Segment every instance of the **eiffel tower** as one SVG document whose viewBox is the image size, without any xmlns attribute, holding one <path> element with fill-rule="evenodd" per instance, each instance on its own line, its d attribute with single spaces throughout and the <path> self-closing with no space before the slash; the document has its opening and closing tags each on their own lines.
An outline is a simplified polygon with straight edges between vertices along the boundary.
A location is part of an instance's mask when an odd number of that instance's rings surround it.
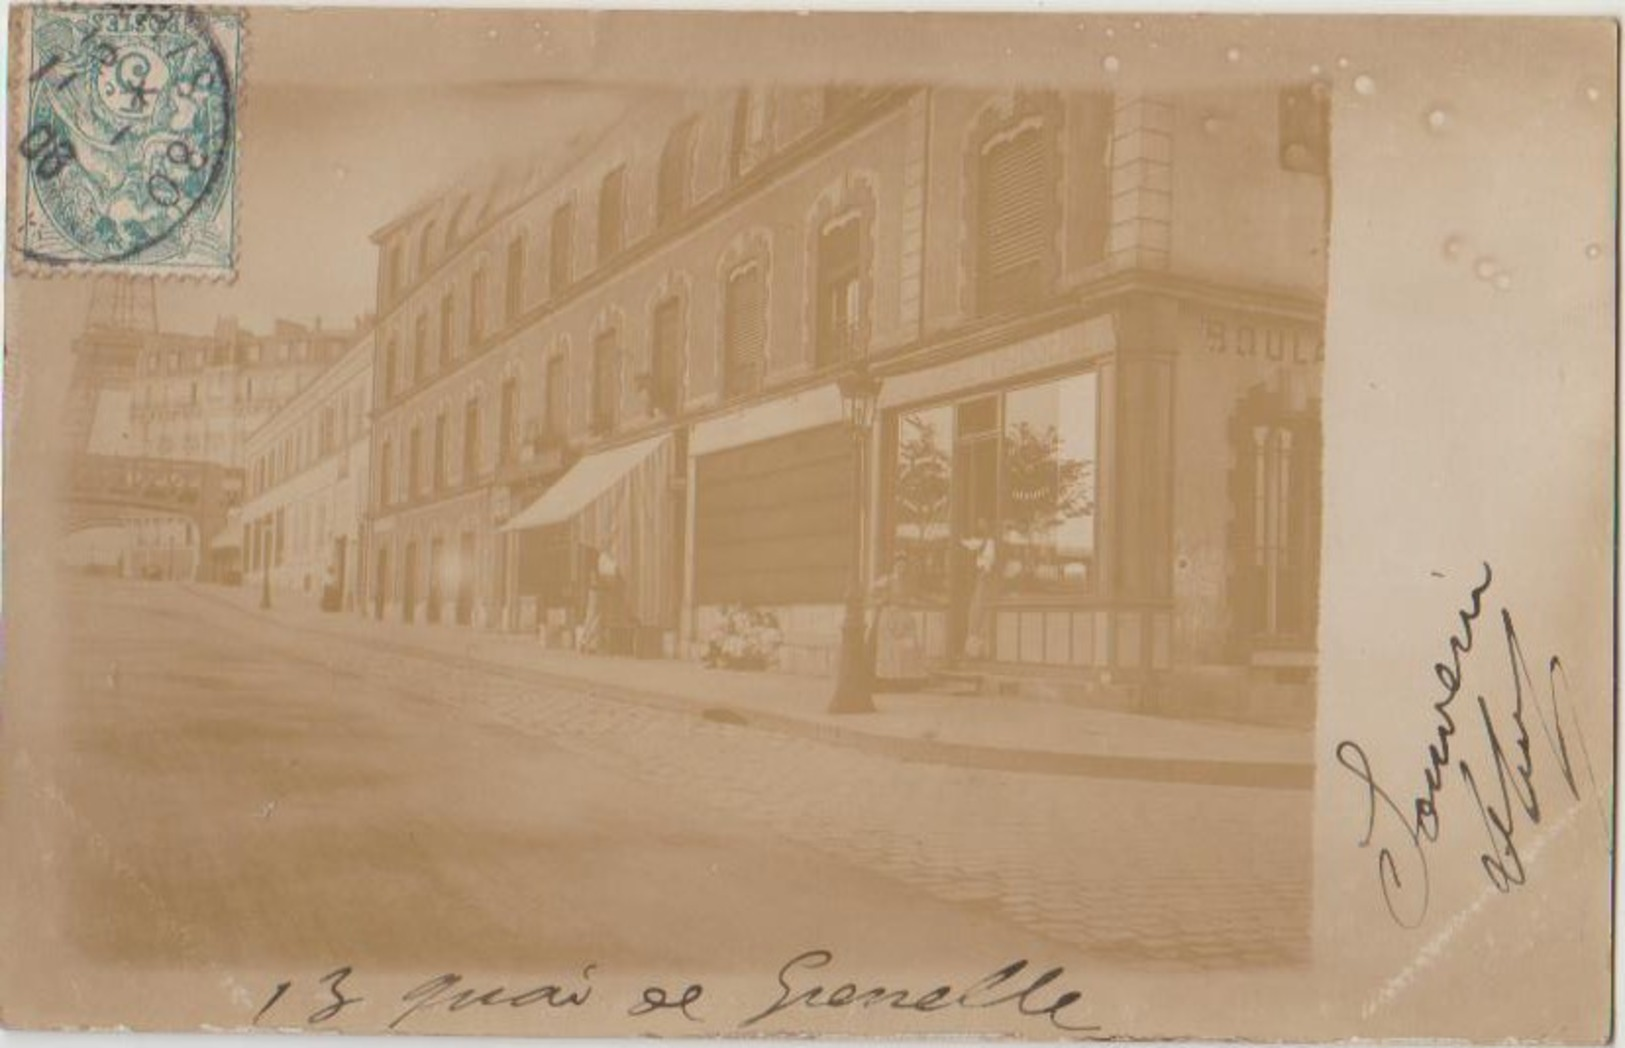
<svg viewBox="0 0 1625 1048">
<path fill-rule="evenodd" d="M 64 416 L 70 454 L 93 452 L 117 454 L 124 450 L 120 438 L 129 428 L 129 398 L 141 349 L 147 336 L 158 332 L 155 286 L 153 277 L 103 276 L 94 283 L 84 331 L 73 343 L 75 361 Z M 92 447 L 93 440 L 108 446 Z"/>
</svg>

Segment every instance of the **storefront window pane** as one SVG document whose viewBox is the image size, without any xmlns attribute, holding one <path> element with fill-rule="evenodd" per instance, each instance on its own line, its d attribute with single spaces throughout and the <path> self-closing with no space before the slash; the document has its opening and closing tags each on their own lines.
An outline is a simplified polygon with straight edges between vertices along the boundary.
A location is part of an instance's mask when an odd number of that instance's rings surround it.
<svg viewBox="0 0 1625 1048">
<path fill-rule="evenodd" d="M 954 409 L 949 405 L 898 415 L 896 455 L 893 480 L 894 536 L 893 553 L 905 559 L 904 592 L 913 597 L 941 599 L 947 597 L 952 544 L 952 451 Z"/>
<path fill-rule="evenodd" d="M 1007 594 L 1080 591 L 1090 588 L 1094 577 L 1097 381 L 1091 373 L 1010 392 L 1006 395 L 1001 469 L 1000 528 L 1001 589 Z"/>
</svg>

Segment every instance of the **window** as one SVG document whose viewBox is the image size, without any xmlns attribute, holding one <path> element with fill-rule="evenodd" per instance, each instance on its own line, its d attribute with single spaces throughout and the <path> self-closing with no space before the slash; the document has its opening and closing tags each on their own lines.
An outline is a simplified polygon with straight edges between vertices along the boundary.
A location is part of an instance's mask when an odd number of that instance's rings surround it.
<svg viewBox="0 0 1625 1048">
<path fill-rule="evenodd" d="M 600 187 L 598 221 L 598 264 L 602 266 L 620 252 L 623 242 L 623 223 L 625 188 L 625 167 L 617 167 L 604 176 Z"/>
<path fill-rule="evenodd" d="M 949 595 L 951 573 L 956 566 L 952 510 L 954 443 L 954 408 L 950 405 L 899 414 L 896 425 L 894 461 L 891 478 L 891 529 L 893 557 L 901 556 L 905 563 L 904 592 L 923 599 L 944 599 Z"/>
<path fill-rule="evenodd" d="M 549 280 L 550 294 L 555 298 L 563 294 L 571 284 L 573 260 L 574 207 L 566 202 L 555 209 L 550 225 L 549 264 Z"/>
<path fill-rule="evenodd" d="M 428 317 L 420 313 L 414 323 L 412 369 L 411 382 L 415 384 L 423 382 L 428 376 Z"/>
<path fill-rule="evenodd" d="M 479 399 L 470 397 L 465 406 L 462 454 L 462 477 L 465 484 L 471 483 L 480 471 L 480 420 Z"/>
<path fill-rule="evenodd" d="M 993 591 L 1002 597 L 1085 591 L 1093 587 L 1095 566 L 1097 380 L 1093 374 L 1081 374 L 976 399 L 897 413 L 892 432 L 888 531 L 894 555 L 904 558 L 905 591 L 918 598 L 965 602 L 980 571 L 992 573 Z"/>
<path fill-rule="evenodd" d="M 766 322 L 766 299 L 763 269 L 759 263 L 751 262 L 737 268 L 728 278 L 725 291 L 724 321 L 723 393 L 726 398 L 745 395 L 760 389 L 765 364 Z"/>
<path fill-rule="evenodd" d="M 419 427 L 413 427 L 409 435 L 407 471 L 407 493 L 409 498 L 415 498 L 421 493 L 422 435 Z"/>
<path fill-rule="evenodd" d="M 766 152 L 771 94 L 761 89 L 745 88 L 740 91 L 736 101 L 730 161 L 731 173 L 736 178 L 743 174 Z"/>
<path fill-rule="evenodd" d="M 562 354 L 556 354 L 547 360 L 546 375 L 546 409 L 544 419 L 544 436 L 555 442 L 562 441 L 568 433 L 566 361 Z"/>
<path fill-rule="evenodd" d="M 618 381 L 619 363 L 618 333 L 613 327 L 600 333 L 594 341 L 593 362 L 592 427 L 593 433 L 604 434 L 614 431 L 617 419 L 620 393 Z"/>
<path fill-rule="evenodd" d="M 472 353 L 477 349 L 484 338 L 486 325 L 485 311 L 487 294 L 485 269 L 483 265 L 475 269 L 470 281 L 468 330 L 469 328 L 469 348 Z"/>
<path fill-rule="evenodd" d="M 820 366 L 846 361 L 856 347 L 861 315 L 860 252 L 861 222 L 856 214 L 827 225 L 819 237 L 817 264 L 817 326 L 816 363 Z"/>
<path fill-rule="evenodd" d="M 526 263 L 526 247 L 524 237 L 522 233 L 515 235 L 509 242 L 507 254 L 507 276 L 505 288 L 505 314 L 508 321 L 512 322 L 522 313 L 524 302 L 524 287 Z"/>
<path fill-rule="evenodd" d="M 391 396 L 395 393 L 398 377 L 397 373 L 398 363 L 398 344 L 392 339 L 387 347 L 385 355 L 384 382 L 384 391 L 387 396 Z"/>
<path fill-rule="evenodd" d="M 448 290 L 443 294 L 439 309 L 439 353 L 442 368 L 446 367 L 452 358 L 454 346 L 454 300 L 452 292 Z"/>
<path fill-rule="evenodd" d="M 432 219 L 426 223 L 421 232 L 418 247 L 418 265 L 420 275 L 427 273 L 433 260 L 433 243 L 436 230 L 436 222 Z"/>
<path fill-rule="evenodd" d="M 404 289 L 403 254 L 401 247 L 398 243 L 391 246 L 388 252 L 387 263 L 387 283 L 392 297 L 398 297 Z"/>
<path fill-rule="evenodd" d="M 446 413 L 442 412 L 436 417 L 434 436 L 432 477 L 432 490 L 436 491 L 443 490 L 446 486 L 447 459 L 448 451 L 449 422 Z"/>
<path fill-rule="evenodd" d="M 1094 563 L 1096 378 L 1092 375 L 1081 375 L 1010 392 L 1004 399 L 998 541 L 1004 561 L 1000 572 L 1001 586 L 1021 593 L 1087 588 Z"/>
<path fill-rule="evenodd" d="M 509 464 L 513 459 L 518 419 L 518 386 L 516 378 L 505 379 L 501 388 L 497 460 L 500 465 Z"/>
<path fill-rule="evenodd" d="M 657 226 L 664 228 L 680 217 L 689 205 L 690 182 L 690 168 L 694 130 L 694 120 L 688 119 L 678 124 L 670 133 L 662 153 L 658 171 L 656 209 Z"/>
<path fill-rule="evenodd" d="M 683 348 L 682 303 L 675 295 L 660 301 L 655 308 L 652 320 L 652 339 L 649 384 L 650 401 L 653 410 L 669 415 L 676 415 L 679 405 L 679 392 L 683 369 L 682 352 Z"/>
<path fill-rule="evenodd" d="M 1051 267 L 1051 242 L 1056 227 L 1050 159 L 1043 128 L 1031 122 L 993 140 L 984 150 L 980 162 L 978 194 L 977 274 L 978 306 L 982 313 L 1004 312 L 1027 304 L 1046 291 Z"/>
</svg>

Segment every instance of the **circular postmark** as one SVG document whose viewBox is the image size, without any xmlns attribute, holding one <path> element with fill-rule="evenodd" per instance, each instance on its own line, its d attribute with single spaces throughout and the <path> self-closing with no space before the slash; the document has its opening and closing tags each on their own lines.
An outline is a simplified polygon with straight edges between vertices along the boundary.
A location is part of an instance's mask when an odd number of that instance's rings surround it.
<svg viewBox="0 0 1625 1048">
<path fill-rule="evenodd" d="M 53 250 L 29 249 L 29 257 L 42 263 L 116 262 L 151 256 L 198 212 L 218 208 L 224 195 L 217 191 L 233 147 L 233 113 L 228 64 L 204 14 L 197 9 L 167 6 L 111 6 L 55 9 L 58 14 L 36 28 L 26 126 L 16 144 L 29 190 L 62 246 Z"/>
</svg>

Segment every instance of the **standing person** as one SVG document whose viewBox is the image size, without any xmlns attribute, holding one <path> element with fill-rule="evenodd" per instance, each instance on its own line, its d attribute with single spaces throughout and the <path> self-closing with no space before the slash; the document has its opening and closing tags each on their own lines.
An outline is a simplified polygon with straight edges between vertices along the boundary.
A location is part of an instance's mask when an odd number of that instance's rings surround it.
<svg viewBox="0 0 1625 1048">
<path fill-rule="evenodd" d="M 988 659 L 992 653 L 988 633 L 991 601 L 997 563 L 997 545 L 986 519 L 979 519 L 974 535 L 960 542 L 972 559 L 973 575 L 969 600 L 963 654 L 966 659 L 974 660 Z"/>
<path fill-rule="evenodd" d="M 601 574 L 601 563 L 605 555 L 600 552 L 594 557 L 590 552 L 587 558 L 588 570 L 586 603 L 577 643 L 577 650 L 586 654 L 596 654 L 602 649 L 604 637 L 604 600 L 605 592 Z"/>
<path fill-rule="evenodd" d="M 893 558 L 891 573 L 875 581 L 873 597 L 877 610 L 871 633 L 870 646 L 873 656 L 875 691 L 902 692 L 920 690 L 927 681 L 925 658 L 915 617 L 904 604 L 908 589 L 907 557 L 899 551 Z"/>
</svg>

